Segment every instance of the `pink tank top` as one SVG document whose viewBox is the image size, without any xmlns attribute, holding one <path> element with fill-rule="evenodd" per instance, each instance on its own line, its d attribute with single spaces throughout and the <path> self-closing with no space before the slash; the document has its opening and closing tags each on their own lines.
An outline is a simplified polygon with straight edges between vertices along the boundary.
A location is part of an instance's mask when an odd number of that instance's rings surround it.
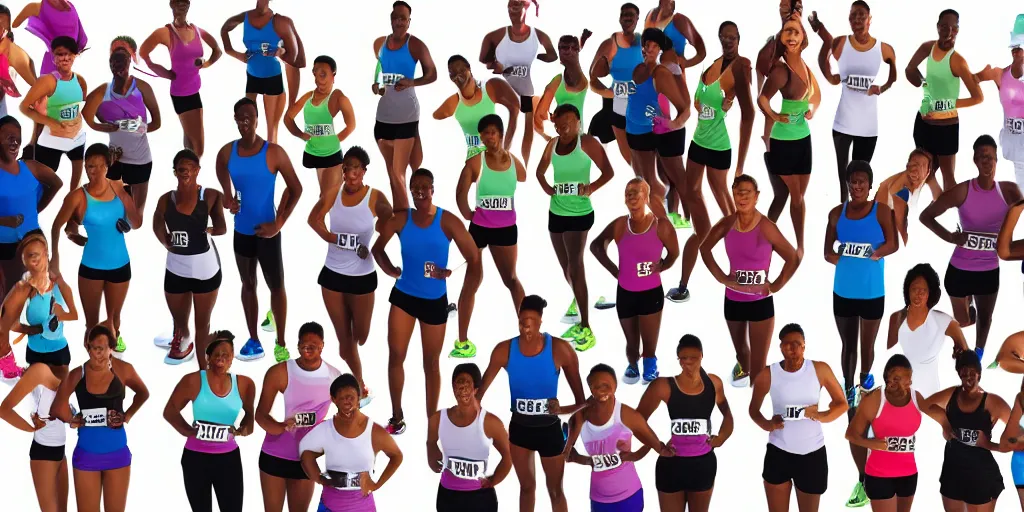
<svg viewBox="0 0 1024 512">
<path fill-rule="evenodd" d="M 889 446 L 887 451 L 869 451 L 865 469 L 866 474 L 876 477 L 889 478 L 903 477 L 917 474 L 917 469 L 914 452 L 915 436 L 922 422 L 922 416 L 916 400 L 916 393 L 911 388 L 911 401 L 899 408 L 887 402 L 883 389 L 880 410 L 871 424 L 875 439 L 885 439 Z"/>
<path fill-rule="evenodd" d="M 728 232 L 725 237 L 725 243 L 727 255 L 730 261 L 730 274 L 736 276 L 739 284 L 758 284 L 767 283 L 773 249 L 770 243 L 761 234 L 761 224 L 765 218 L 763 217 L 752 230 L 745 232 L 738 231 L 735 227 Z M 739 302 L 750 302 L 762 299 L 768 296 L 740 292 L 727 288 L 725 294 L 726 298 Z"/>
<path fill-rule="evenodd" d="M 616 400 L 612 417 L 605 425 L 596 426 L 587 421 L 582 428 L 581 435 L 586 451 L 592 458 L 596 458 L 591 478 L 590 500 L 600 503 L 615 503 L 625 500 L 641 489 L 642 485 L 633 463 L 620 461 L 617 443 L 621 440 L 630 446 L 633 434 L 621 421 L 621 403 Z"/>
<path fill-rule="evenodd" d="M 198 68 L 195 64 L 196 59 L 202 59 L 204 52 L 200 29 L 193 24 L 194 36 L 191 42 L 184 43 L 172 25 L 168 23 L 167 27 L 171 34 L 170 39 L 171 43 L 170 47 L 171 69 L 176 74 L 175 78 L 171 81 L 170 92 L 171 96 L 186 97 L 198 93 L 201 87 L 201 79 Z"/>
<path fill-rule="evenodd" d="M 1024 77 L 1020 78 L 1015 78 L 1012 74 L 1009 65 L 1003 73 L 999 90 L 999 95 L 1006 119 L 1013 119 L 1024 120 L 1024 81 Z"/>
<path fill-rule="evenodd" d="M 298 424 L 304 425 L 291 432 L 285 432 L 279 435 L 267 434 L 262 447 L 263 453 L 286 460 L 296 461 L 300 460 L 299 447 L 300 440 L 325 419 L 331 403 L 330 390 L 331 383 L 341 373 L 324 360 L 316 371 L 306 371 L 299 367 L 294 359 L 286 362 L 288 377 L 288 384 L 284 392 L 285 418 L 296 418 Z"/>
<path fill-rule="evenodd" d="M 655 271 L 654 264 L 661 260 L 664 246 L 657 233 L 658 220 L 654 220 L 645 232 L 637 234 L 633 232 L 627 216 L 626 225 L 626 231 L 617 243 L 618 253 L 618 265 L 619 269 L 618 284 L 624 289 L 631 292 L 641 292 L 650 290 L 661 286 L 660 272 Z"/>
<path fill-rule="evenodd" d="M 998 268 L 999 260 L 996 251 L 996 238 L 1009 208 L 1004 198 L 998 180 L 992 190 L 982 190 L 975 178 L 969 182 L 967 196 L 958 210 L 960 222 L 963 231 L 967 236 L 967 242 L 963 245 L 955 248 L 949 263 L 958 269 L 968 271 L 988 271 Z"/>
</svg>

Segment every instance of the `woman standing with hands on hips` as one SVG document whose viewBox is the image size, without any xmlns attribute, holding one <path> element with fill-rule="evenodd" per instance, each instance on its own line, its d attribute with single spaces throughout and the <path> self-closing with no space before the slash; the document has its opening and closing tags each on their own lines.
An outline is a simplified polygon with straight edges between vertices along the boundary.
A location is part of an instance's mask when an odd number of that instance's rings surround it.
<svg viewBox="0 0 1024 512">
<path fill-rule="evenodd" d="M 496 105 L 500 104 L 508 110 L 509 123 L 504 137 L 503 148 L 509 150 L 516 130 L 519 107 L 519 98 L 506 81 L 500 78 L 494 78 L 484 81 L 477 81 L 474 77 L 471 67 L 467 59 L 460 55 L 454 55 L 448 59 L 449 77 L 459 91 L 446 99 L 433 114 L 434 120 L 443 120 L 454 116 L 464 134 L 467 149 L 466 161 L 486 150 L 480 138 L 479 123 L 484 116 L 496 113 Z"/>
</svg>

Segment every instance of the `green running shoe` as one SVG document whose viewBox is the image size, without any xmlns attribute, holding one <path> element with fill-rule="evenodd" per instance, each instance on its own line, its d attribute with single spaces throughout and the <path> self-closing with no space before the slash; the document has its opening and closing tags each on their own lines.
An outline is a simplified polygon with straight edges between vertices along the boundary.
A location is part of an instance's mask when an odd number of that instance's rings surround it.
<svg viewBox="0 0 1024 512">
<path fill-rule="evenodd" d="M 272 332 L 276 330 L 276 325 L 272 311 L 268 311 L 264 320 L 261 325 L 261 329 L 266 332 Z"/>
<path fill-rule="evenodd" d="M 846 503 L 846 507 L 851 508 L 857 508 L 862 507 L 868 504 L 870 500 L 867 496 L 862 483 L 858 481 Z"/>
<path fill-rule="evenodd" d="M 616 303 L 607 301 L 606 297 L 600 296 L 594 305 L 595 309 L 601 310 L 612 309 L 616 307 Z"/>
<path fill-rule="evenodd" d="M 577 302 L 574 298 L 568 309 L 562 318 L 560 323 L 569 324 L 575 324 L 579 322 L 580 318 Z"/>
<path fill-rule="evenodd" d="M 290 359 L 290 354 L 288 348 L 284 345 L 279 345 L 275 343 L 274 352 L 275 361 L 279 363 L 286 361 Z"/>
<path fill-rule="evenodd" d="M 581 335 L 581 328 L 579 322 L 573 325 L 563 333 L 562 332 L 561 338 L 566 339 L 575 339 Z"/>
<path fill-rule="evenodd" d="M 118 353 L 122 353 L 126 351 L 126 344 L 122 337 L 119 335 L 118 337 L 116 346 L 114 350 Z"/>
<path fill-rule="evenodd" d="M 466 359 L 475 357 L 477 350 L 475 344 L 468 340 L 462 341 L 455 340 L 453 351 L 449 352 L 449 357 L 452 358 Z"/>
<path fill-rule="evenodd" d="M 596 345 L 596 338 L 591 330 L 588 326 L 587 328 L 580 328 L 578 336 L 573 338 L 575 351 L 582 352 L 588 350 Z"/>
<path fill-rule="evenodd" d="M 672 224 L 675 229 L 682 229 L 691 227 L 690 222 L 678 213 L 669 213 L 668 216 Z"/>
<path fill-rule="evenodd" d="M 1000 368 L 998 362 L 994 360 L 992 363 L 987 366 L 987 369 L 992 370 Z"/>
</svg>

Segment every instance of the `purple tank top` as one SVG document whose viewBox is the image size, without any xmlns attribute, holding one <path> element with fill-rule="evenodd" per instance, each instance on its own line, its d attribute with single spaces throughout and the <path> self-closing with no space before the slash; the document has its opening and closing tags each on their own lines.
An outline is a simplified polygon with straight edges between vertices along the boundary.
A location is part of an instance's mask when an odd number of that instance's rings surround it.
<svg viewBox="0 0 1024 512">
<path fill-rule="evenodd" d="M 761 221 L 751 230 L 747 232 L 738 231 L 735 227 L 728 232 L 725 237 L 725 243 L 727 255 L 730 261 L 730 274 L 735 275 L 739 284 L 749 285 L 767 283 L 773 249 L 771 245 L 764 237 L 761 232 L 761 223 L 766 218 L 762 217 Z M 740 292 L 727 288 L 725 294 L 726 298 L 739 302 L 750 302 L 762 299 L 767 296 Z"/>
<path fill-rule="evenodd" d="M 184 97 L 198 93 L 201 87 L 201 79 L 198 68 L 195 64 L 195 60 L 203 58 L 204 50 L 201 35 L 201 30 L 193 24 L 194 36 L 191 42 L 187 43 L 183 42 L 177 32 L 172 25 L 168 23 L 167 27 L 171 34 L 170 39 L 171 43 L 169 52 L 171 60 L 171 69 L 177 76 L 171 81 L 170 92 L 171 96 Z"/>
<path fill-rule="evenodd" d="M 275 435 L 267 434 L 261 450 L 266 454 L 286 460 L 299 461 L 299 441 L 325 419 L 331 403 L 329 388 L 334 379 L 341 373 L 324 360 L 316 371 L 306 371 L 299 367 L 295 360 L 288 360 L 286 364 L 288 376 L 288 384 L 284 392 L 285 418 L 296 418 L 297 424 L 308 425 L 299 427 L 293 431 Z"/>
<path fill-rule="evenodd" d="M 617 443 L 621 440 L 630 446 L 633 434 L 621 421 L 621 402 L 615 401 L 613 414 L 609 422 L 601 426 L 595 426 L 588 421 L 584 423 L 581 434 L 586 451 L 595 461 L 591 477 L 590 500 L 600 503 L 615 503 L 625 500 L 642 488 L 641 483 L 633 463 L 620 461 Z"/>
<path fill-rule="evenodd" d="M 76 9 L 72 3 L 67 1 L 70 10 L 62 11 L 50 5 L 49 0 L 41 0 L 38 16 L 33 16 L 28 19 L 26 30 L 41 39 L 48 49 L 52 40 L 59 36 L 67 36 L 76 40 L 80 50 L 85 50 L 88 40 Z M 39 77 L 50 73 L 56 70 L 51 52 L 47 50 L 40 65 Z"/>
<path fill-rule="evenodd" d="M 958 210 L 960 222 L 963 231 L 967 236 L 967 242 L 962 246 L 956 247 L 949 263 L 958 269 L 968 271 L 988 271 L 998 268 L 999 260 L 996 251 L 996 239 L 1008 209 L 998 180 L 992 190 L 983 190 L 978 184 L 976 178 L 969 181 L 967 196 Z"/>
<path fill-rule="evenodd" d="M 661 286 L 660 272 L 655 271 L 654 264 L 661 260 L 664 246 L 657 233 L 658 220 L 654 220 L 645 232 L 637 234 L 633 232 L 627 216 L 626 223 L 626 231 L 617 243 L 619 272 L 618 283 L 623 289 L 633 292 L 643 292 Z"/>
</svg>

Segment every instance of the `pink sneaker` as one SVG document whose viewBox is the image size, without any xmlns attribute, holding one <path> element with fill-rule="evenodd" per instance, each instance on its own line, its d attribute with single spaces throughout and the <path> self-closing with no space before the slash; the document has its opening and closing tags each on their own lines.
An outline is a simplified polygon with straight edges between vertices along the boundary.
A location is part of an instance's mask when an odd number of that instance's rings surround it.
<svg viewBox="0 0 1024 512">
<path fill-rule="evenodd" d="M 19 379 L 24 372 L 24 370 L 18 366 L 12 350 L 4 356 L 0 357 L 0 375 L 4 379 Z"/>
</svg>

